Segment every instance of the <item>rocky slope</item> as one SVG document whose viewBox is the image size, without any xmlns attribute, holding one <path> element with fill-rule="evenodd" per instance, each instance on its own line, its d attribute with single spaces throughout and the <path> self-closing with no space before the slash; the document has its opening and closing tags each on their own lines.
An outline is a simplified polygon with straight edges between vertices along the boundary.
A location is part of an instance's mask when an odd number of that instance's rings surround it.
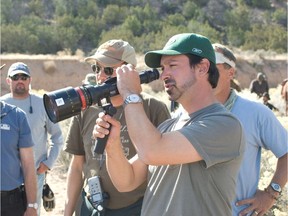
<svg viewBox="0 0 288 216">
<path fill-rule="evenodd" d="M 84 57 L 82 56 L 63 56 L 41 55 L 37 55 L 33 56 L 29 55 L 23 55 L 12 54 L 8 55 L 1 55 L 0 60 L 1 65 L 6 64 L 6 65 L 1 71 L 1 95 L 2 95 L 10 91 L 5 81 L 9 67 L 13 62 L 21 61 L 27 64 L 30 68 L 33 80 L 32 81 L 32 89 L 38 90 L 51 91 L 63 88 L 69 86 L 75 87 L 81 85 L 82 81 L 86 74 L 92 71 L 89 65 L 83 61 Z M 272 54 L 268 55 L 260 51 L 256 52 L 244 53 L 234 49 L 234 51 L 238 60 L 237 65 L 237 71 L 236 78 L 239 81 L 242 88 L 248 88 L 251 80 L 255 78 L 258 72 L 262 72 L 266 74 L 270 87 L 277 87 L 285 77 L 287 79 L 287 54 L 279 55 L 276 56 Z M 138 56 L 138 69 L 142 70 L 146 68 L 143 62 L 143 56 Z"/>
</svg>

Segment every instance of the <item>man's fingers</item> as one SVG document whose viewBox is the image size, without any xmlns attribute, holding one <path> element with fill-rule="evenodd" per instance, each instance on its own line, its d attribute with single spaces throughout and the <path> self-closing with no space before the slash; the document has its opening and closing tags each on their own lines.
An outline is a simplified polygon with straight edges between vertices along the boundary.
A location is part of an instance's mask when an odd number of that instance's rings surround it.
<svg viewBox="0 0 288 216">
<path fill-rule="evenodd" d="M 236 202 L 236 206 L 248 205 L 252 204 L 254 199 L 243 199 L 245 200 L 241 200 Z"/>
</svg>

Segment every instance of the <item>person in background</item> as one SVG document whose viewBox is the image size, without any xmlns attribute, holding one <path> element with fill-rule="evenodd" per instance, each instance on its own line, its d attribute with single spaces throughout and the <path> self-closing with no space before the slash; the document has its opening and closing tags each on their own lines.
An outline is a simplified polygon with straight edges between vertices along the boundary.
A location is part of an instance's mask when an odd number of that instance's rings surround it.
<svg viewBox="0 0 288 216">
<path fill-rule="evenodd" d="M 42 97 L 38 95 L 31 93 L 29 89 L 32 81 L 31 73 L 27 65 L 22 62 L 16 62 L 10 66 L 7 76 L 6 81 L 10 88 L 10 93 L 7 94 L 1 97 L 1 100 L 21 108 L 26 114 L 31 130 L 33 140 L 35 144 L 33 148 L 35 159 L 35 165 L 37 173 L 37 194 L 38 212 L 38 216 L 40 215 L 40 209 L 42 198 L 42 193 L 45 177 L 45 173 L 52 168 L 58 156 L 63 145 L 63 136 L 59 124 L 55 124 L 50 121 L 46 113 Z"/>
<path fill-rule="evenodd" d="M 85 77 L 85 78 L 82 82 L 82 84 L 87 85 L 87 84 L 92 85 L 93 85 L 93 86 L 97 84 L 96 80 L 96 76 L 95 73 L 88 73 Z"/>
<path fill-rule="evenodd" d="M 25 113 L 18 107 L 8 104 L 1 100 L 0 102 L 1 112 L 1 187 L 1 216 L 37 216 L 37 208 L 36 195 L 37 191 L 36 174 L 34 163 L 33 146 L 34 144 L 32 138 L 30 128 Z"/>
<path fill-rule="evenodd" d="M 270 97 L 270 95 L 266 92 L 265 92 L 262 97 L 263 101 L 263 104 L 267 106 L 267 107 L 273 111 L 278 111 L 278 110 L 273 104 L 269 103 Z"/>
<path fill-rule="evenodd" d="M 257 75 L 257 79 L 255 79 L 251 81 L 250 86 L 249 88 L 251 93 L 256 93 L 258 97 L 258 98 L 262 97 L 262 96 L 264 92 L 268 92 L 269 94 L 269 86 L 265 76 L 263 73 L 259 72 Z"/>
<path fill-rule="evenodd" d="M 96 215 L 115 216 L 135 216 L 140 215 L 143 197 L 146 187 L 146 182 L 144 182 L 132 191 L 128 193 L 121 193 L 114 187 L 108 174 L 105 163 L 101 166 L 100 164 L 105 161 L 105 152 L 103 156 L 94 154 L 95 141 L 92 136 L 92 132 L 98 115 L 103 110 L 101 107 L 91 106 L 79 115 L 72 118 L 69 129 L 64 150 L 72 155 L 72 159 L 69 168 L 67 179 L 67 191 L 64 216 L 71 216 L 75 209 L 76 203 L 81 202 L 81 208 L 76 207 L 76 215 Z M 137 64 L 135 50 L 128 42 L 121 40 L 110 40 L 100 45 L 95 54 L 85 59 L 91 66 L 96 76 L 97 84 L 102 84 L 109 78 L 116 77 L 116 68 L 130 63 L 135 68 Z M 111 97 L 111 103 L 116 109 L 115 118 L 120 121 L 122 126 L 120 135 L 122 143 L 121 149 L 129 160 L 136 154 L 136 150 L 133 145 L 128 133 L 125 118 L 123 98 L 119 95 Z M 155 98 L 143 92 L 142 91 L 141 96 L 143 102 L 146 116 L 156 127 L 165 120 L 171 117 L 166 105 Z M 97 207 L 93 207 L 89 198 L 89 189 L 88 185 L 88 180 L 99 177 L 101 181 L 101 187 L 103 192 L 110 197 L 105 201 L 107 204 L 104 211 L 96 211 Z M 82 195 L 79 202 L 77 200 L 81 193 L 82 189 Z"/>
<path fill-rule="evenodd" d="M 188 33 L 173 35 L 162 50 L 151 51 L 145 54 L 145 62 L 148 67 L 155 68 L 162 67 L 161 77 L 170 100 L 179 102 L 187 113 L 177 118 L 168 120 L 159 125 L 158 129 L 153 126 L 145 114 L 142 101 L 140 96 L 141 88 L 138 74 L 132 65 L 123 65 L 117 69 L 117 87 L 125 102 L 125 116 L 130 136 L 137 150 L 137 154 L 129 162 L 121 151 L 120 127 L 121 123 L 116 119 L 102 112 L 99 116 L 94 127 L 93 136 L 102 138 L 106 135 L 109 135 L 106 148 L 107 157 L 106 164 L 113 183 L 119 191 L 126 192 L 133 190 L 148 180 L 148 185 L 144 197 L 141 216 L 161 215 L 165 216 L 178 215 L 184 216 L 199 215 L 232 215 L 231 203 L 235 196 L 235 184 L 243 153 L 245 138 L 241 123 L 217 101 L 212 93 L 217 84 L 219 75 L 216 67 L 214 50 L 208 38 L 198 34 Z"/>
<path fill-rule="evenodd" d="M 261 103 L 251 101 L 236 94 L 234 90 L 230 88 L 230 81 L 233 77 L 236 69 L 236 59 L 232 51 L 223 45 L 217 43 L 213 45 L 216 55 L 216 63 L 220 74 L 219 81 L 214 93 L 217 99 L 240 120 L 245 131 L 246 139 L 246 146 L 243 159 L 237 181 L 237 185 L 236 200 L 232 203 L 234 216 L 243 215 L 264 215 L 273 205 L 281 194 L 281 192 L 287 181 L 287 132 L 275 116 L 273 112 Z M 261 155 L 262 148 L 272 151 L 274 155 L 278 158 L 277 166 L 274 174 L 270 182 L 263 191 L 258 188 L 260 175 Z"/>
</svg>

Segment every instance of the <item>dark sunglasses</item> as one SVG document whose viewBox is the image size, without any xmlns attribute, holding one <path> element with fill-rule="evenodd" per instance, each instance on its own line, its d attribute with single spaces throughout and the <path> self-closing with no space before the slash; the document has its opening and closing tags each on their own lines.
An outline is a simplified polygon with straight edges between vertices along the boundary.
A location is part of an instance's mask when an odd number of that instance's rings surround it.
<svg viewBox="0 0 288 216">
<path fill-rule="evenodd" d="M 105 75 L 110 76 L 112 76 L 114 71 L 114 68 L 110 67 L 104 67 L 104 71 Z M 102 67 L 96 64 L 92 64 L 94 65 L 91 65 L 91 67 L 93 71 L 93 72 L 97 74 L 101 72 L 102 68 Z"/>
<path fill-rule="evenodd" d="M 11 77 L 10 78 L 14 81 L 18 81 L 20 79 L 23 81 L 27 81 L 25 80 L 29 79 L 29 76 L 25 75 L 15 75 Z"/>
</svg>

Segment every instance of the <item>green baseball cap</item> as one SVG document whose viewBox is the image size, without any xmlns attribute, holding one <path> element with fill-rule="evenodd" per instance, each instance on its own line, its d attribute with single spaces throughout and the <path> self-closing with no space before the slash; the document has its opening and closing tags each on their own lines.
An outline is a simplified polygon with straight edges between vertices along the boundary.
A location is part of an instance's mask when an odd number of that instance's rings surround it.
<svg viewBox="0 0 288 216">
<path fill-rule="evenodd" d="M 145 62 L 148 67 L 155 68 L 160 67 L 160 63 L 162 55 L 172 55 L 191 54 L 205 58 L 216 64 L 215 53 L 211 43 L 209 39 L 208 38 L 198 34 L 192 33 L 181 33 L 183 34 L 178 34 L 171 37 L 162 50 L 150 51 L 145 54 Z"/>
</svg>

